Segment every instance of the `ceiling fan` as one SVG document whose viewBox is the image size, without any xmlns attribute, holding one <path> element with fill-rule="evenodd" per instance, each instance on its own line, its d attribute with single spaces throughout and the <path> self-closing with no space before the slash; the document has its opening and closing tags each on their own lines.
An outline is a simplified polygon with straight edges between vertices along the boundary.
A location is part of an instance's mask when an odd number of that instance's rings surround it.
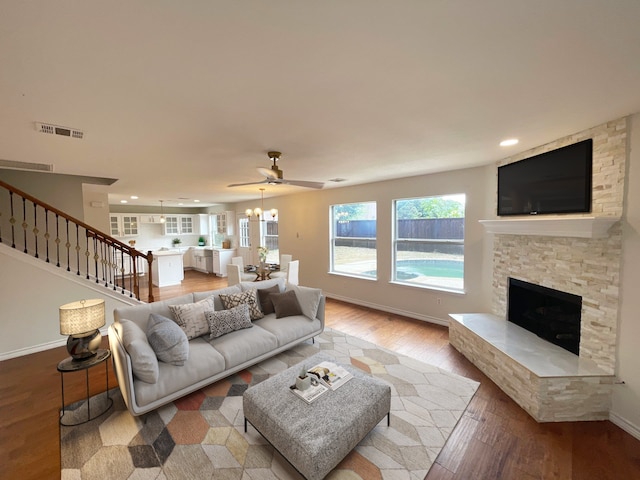
<svg viewBox="0 0 640 480">
<path fill-rule="evenodd" d="M 227 185 L 231 187 L 253 185 L 263 184 L 276 185 L 282 184 L 318 189 L 322 189 L 325 183 L 317 182 L 285 179 L 283 176 L 283 172 L 277 165 L 277 160 L 281 157 L 281 152 L 271 151 L 267 153 L 269 158 L 273 162 L 272 166 L 269 168 L 258 167 L 257 169 L 265 178 L 264 180 L 257 182 L 241 183 Z"/>
</svg>

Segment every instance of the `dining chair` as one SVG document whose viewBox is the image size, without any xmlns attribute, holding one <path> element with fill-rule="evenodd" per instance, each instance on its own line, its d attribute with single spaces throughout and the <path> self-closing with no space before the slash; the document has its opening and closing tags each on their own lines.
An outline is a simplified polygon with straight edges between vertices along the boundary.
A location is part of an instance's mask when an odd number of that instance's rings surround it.
<svg viewBox="0 0 640 480">
<path fill-rule="evenodd" d="M 228 286 L 232 286 L 241 283 L 241 274 L 240 267 L 235 264 L 227 264 L 227 278 Z"/>
<path fill-rule="evenodd" d="M 280 254 L 280 267 L 279 271 L 272 272 L 269 278 L 287 278 L 287 271 L 289 263 L 292 261 L 292 255 L 288 254 Z"/>
<path fill-rule="evenodd" d="M 240 279 L 242 281 L 253 281 L 256 279 L 256 275 L 251 273 L 246 273 L 244 268 L 243 257 L 239 256 L 231 258 L 231 264 L 237 265 L 239 267 Z"/>
<path fill-rule="evenodd" d="M 287 282 L 294 285 L 298 285 L 299 281 L 299 260 L 294 260 L 289 263 L 287 271 Z"/>
</svg>

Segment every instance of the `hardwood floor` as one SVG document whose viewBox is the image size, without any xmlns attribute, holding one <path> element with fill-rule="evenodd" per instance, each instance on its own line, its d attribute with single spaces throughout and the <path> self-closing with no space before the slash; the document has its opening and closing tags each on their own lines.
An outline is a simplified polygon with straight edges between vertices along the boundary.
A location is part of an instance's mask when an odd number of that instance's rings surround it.
<svg viewBox="0 0 640 480">
<path fill-rule="evenodd" d="M 538 424 L 467 360 L 448 344 L 448 330 L 444 327 L 328 299 L 326 311 L 326 325 L 447 370 L 481 382 L 481 386 L 427 476 L 426 480 L 481 480 L 498 479 L 601 480 L 640 479 L 640 442 L 608 421 Z M 61 403 L 60 378 L 55 365 L 67 356 L 66 349 L 61 347 L 30 355 L 0 362 L 0 479 L 54 479 L 60 477 L 59 436 L 58 416 Z M 204 291 L 226 286 L 226 280 L 190 271 L 181 286 L 163 288 L 156 292 L 156 301 L 193 291 Z M 65 375 L 65 401 L 70 402 L 84 398 L 84 373 Z M 104 368 L 97 367 L 90 370 L 91 394 L 104 390 Z M 117 385 L 111 367 L 109 385 Z"/>
</svg>

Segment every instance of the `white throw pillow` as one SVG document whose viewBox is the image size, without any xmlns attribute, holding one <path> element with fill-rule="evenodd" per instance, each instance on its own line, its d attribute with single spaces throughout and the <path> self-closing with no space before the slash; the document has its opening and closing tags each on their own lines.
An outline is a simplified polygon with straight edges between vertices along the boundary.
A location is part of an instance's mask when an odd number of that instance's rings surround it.
<svg viewBox="0 0 640 480">
<path fill-rule="evenodd" d="M 189 340 L 210 333 L 209 326 L 205 316 L 205 311 L 210 311 L 215 310 L 214 305 L 214 297 L 210 296 L 198 302 L 186 304 L 173 305 L 169 305 L 170 310 L 174 316 L 176 322 L 185 333 Z"/>
<path fill-rule="evenodd" d="M 322 294 L 322 290 L 320 289 L 290 284 L 287 284 L 287 291 L 293 290 L 295 293 L 304 315 L 311 319 L 315 319 L 317 314 Z"/>
<path fill-rule="evenodd" d="M 135 322 L 121 318 L 119 321 L 122 327 L 122 340 L 125 348 L 131 359 L 132 369 L 134 376 L 140 380 L 147 383 L 154 384 L 157 382 L 159 375 L 158 361 L 155 353 L 150 345 L 144 332 Z"/>
</svg>

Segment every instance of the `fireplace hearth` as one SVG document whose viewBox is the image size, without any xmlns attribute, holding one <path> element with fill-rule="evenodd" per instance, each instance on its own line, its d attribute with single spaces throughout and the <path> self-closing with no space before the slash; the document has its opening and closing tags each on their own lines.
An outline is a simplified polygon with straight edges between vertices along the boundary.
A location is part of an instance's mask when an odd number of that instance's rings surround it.
<svg viewBox="0 0 640 480">
<path fill-rule="evenodd" d="M 559 346 L 572 353 L 579 355 L 582 297 L 572 294 L 530 283 L 510 277 L 508 281 L 507 319 L 547 341 Z"/>
</svg>

